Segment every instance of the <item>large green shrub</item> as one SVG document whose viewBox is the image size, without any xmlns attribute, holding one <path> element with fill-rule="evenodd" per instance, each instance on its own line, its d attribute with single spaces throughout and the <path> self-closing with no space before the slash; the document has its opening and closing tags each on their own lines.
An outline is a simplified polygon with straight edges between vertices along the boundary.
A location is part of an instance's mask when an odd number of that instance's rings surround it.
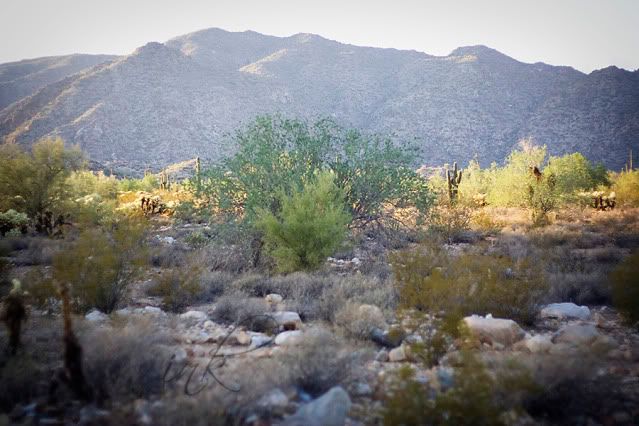
<svg viewBox="0 0 639 426">
<path fill-rule="evenodd" d="M 102 228 L 85 230 L 73 243 L 71 247 L 56 254 L 53 260 L 53 280 L 60 285 L 70 285 L 71 293 L 76 310 L 83 312 L 96 308 L 103 312 L 108 313 L 114 309 L 125 294 L 127 287 L 146 259 L 145 252 L 141 244 L 144 233 L 144 223 L 128 219 L 122 219 L 110 230 Z"/>
<path fill-rule="evenodd" d="M 53 211 L 62 207 L 69 197 L 69 189 L 66 179 L 73 170 L 80 169 L 84 164 L 84 156 L 78 147 L 66 148 L 63 141 L 59 139 L 46 139 L 38 142 L 33 145 L 31 152 L 24 152 L 17 145 L 5 144 L 0 146 L 0 210 L 13 208 L 18 211 L 26 213 L 29 217 L 34 218 L 49 210 Z"/>
<path fill-rule="evenodd" d="M 275 214 L 268 209 L 258 210 L 257 228 L 263 231 L 267 252 L 274 258 L 278 271 L 285 272 L 316 269 L 330 255 L 337 249 L 344 239 L 350 218 L 344 207 L 344 192 L 335 184 L 335 175 L 330 172 L 322 172 L 305 184 L 302 189 L 293 189 L 290 196 L 282 192 L 277 200 L 280 207 Z"/>
<path fill-rule="evenodd" d="M 0 236 L 5 236 L 9 232 L 15 230 L 22 233 L 25 233 L 29 222 L 28 218 L 26 214 L 17 212 L 12 209 L 10 209 L 3 213 L 0 211 Z"/>
<path fill-rule="evenodd" d="M 202 193 L 219 212 L 242 216 L 250 222 L 254 220 L 258 209 L 266 209 L 274 213 L 278 210 L 281 190 L 289 191 L 311 180 L 318 171 L 331 170 L 335 175 L 335 184 L 343 190 L 347 208 L 351 214 L 353 223 L 360 225 L 382 221 L 389 218 L 387 207 L 415 207 L 423 213 L 433 200 L 425 181 L 411 168 L 413 159 L 412 148 L 393 144 L 390 140 L 362 134 L 356 131 L 342 129 L 329 119 L 320 120 L 312 125 L 300 120 L 292 120 L 269 116 L 257 118 L 255 122 L 236 134 L 233 142 L 237 147 L 236 153 L 203 174 Z"/>
<path fill-rule="evenodd" d="M 639 170 L 633 170 L 631 171 L 626 171 L 616 174 L 613 178 L 613 189 L 616 194 L 618 202 L 623 205 L 630 206 L 639 206 Z"/>
</svg>

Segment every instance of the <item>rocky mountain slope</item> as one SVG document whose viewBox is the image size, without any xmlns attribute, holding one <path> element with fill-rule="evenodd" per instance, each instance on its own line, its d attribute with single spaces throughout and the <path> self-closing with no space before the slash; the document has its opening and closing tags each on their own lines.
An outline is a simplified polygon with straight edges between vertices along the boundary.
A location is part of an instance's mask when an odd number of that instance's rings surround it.
<svg viewBox="0 0 639 426">
<path fill-rule="evenodd" d="M 70 70 L 65 78 L 49 84 L 7 106 L 0 104 L 0 137 L 9 142 L 28 144 L 43 136 L 57 135 L 86 149 L 92 159 L 107 167 L 125 167 L 130 173 L 148 166 L 155 168 L 197 156 L 213 161 L 228 151 L 228 134 L 260 113 L 277 113 L 311 118 L 331 116 L 344 125 L 387 134 L 402 140 L 416 140 L 424 150 L 414 163 L 437 164 L 455 161 L 464 163 L 476 156 L 482 164 L 503 160 L 520 138 L 531 136 L 540 144 L 547 144 L 552 155 L 577 151 L 612 168 L 622 167 L 632 146 L 639 152 L 639 71 L 632 72 L 611 67 L 586 75 L 571 68 L 522 63 L 485 46 L 461 47 L 442 58 L 418 52 L 351 46 L 304 33 L 281 39 L 252 32 L 232 33 L 214 28 L 178 37 L 163 44 L 151 42 L 132 53 L 82 71 Z"/>
<path fill-rule="evenodd" d="M 68 76 L 90 68 L 98 64 L 115 59 L 114 55 L 93 55 L 77 54 L 65 56 L 39 58 L 10 63 L 0 64 L 0 110 L 20 99 L 30 95 L 47 85 L 62 79 Z"/>
</svg>

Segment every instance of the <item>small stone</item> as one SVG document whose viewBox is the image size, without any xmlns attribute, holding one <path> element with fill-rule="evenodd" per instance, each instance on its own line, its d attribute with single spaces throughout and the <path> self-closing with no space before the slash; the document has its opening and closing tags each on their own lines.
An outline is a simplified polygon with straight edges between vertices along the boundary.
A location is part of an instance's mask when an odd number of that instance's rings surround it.
<svg viewBox="0 0 639 426">
<path fill-rule="evenodd" d="M 579 306 L 573 303 L 554 303 L 545 306 L 541 311 L 541 318 L 554 318 L 562 320 L 565 319 L 575 319 L 586 320 L 590 318 L 591 313 L 588 307 L 584 306 Z"/>
<path fill-rule="evenodd" d="M 407 360 L 407 356 L 406 351 L 404 346 L 403 345 L 393 349 L 388 353 L 389 361 L 392 362 L 402 362 L 406 360 Z"/>
<path fill-rule="evenodd" d="M 536 335 L 525 341 L 525 345 L 528 350 L 533 353 L 545 353 L 549 352 L 553 344 L 551 338 L 551 336 L 547 335 L 543 335 L 539 334 L 541 335 Z"/>
<path fill-rule="evenodd" d="M 276 305 L 282 302 L 283 301 L 283 297 L 281 295 L 274 293 L 270 294 L 268 294 L 265 298 L 266 302 L 272 305 Z"/>
<path fill-rule="evenodd" d="M 300 317 L 298 313 L 290 311 L 282 311 L 278 312 L 274 312 L 269 314 L 276 322 L 280 326 L 287 330 L 300 330 L 302 326 L 302 322 Z"/>
<path fill-rule="evenodd" d="M 296 346 L 300 344 L 303 340 L 303 336 L 301 330 L 291 330 L 289 331 L 285 331 L 277 335 L 275 339 L 275 344 L 279 346 Z"/>
<path fill-rule="evenodd" d="M 564 343 L 576 346 L 580 346 L 589 345 L 595 341 L 599 334 L 594 325 L 590 324 L 569 324 L 559 330 L 552 339 L 554 343 Z"/>
<path fill-rule="evenodd" d="M 251 336 L 251 346 L 255 348 L 262 347 L 270 344 L 274 342 L 274 338 L 261 333 L 252 333 Z"/>
<path fill-rule="evenodd" d="M 265 395 L 260 398 L 257 403 L 257 407 L 265 408 L 277 415 L 283 415 L 289 403 L 289 399 L 287 395 L 279 388 L 275 388 L 270 391 Z"/>
<path fill-rule="evenodd" d="M 356 396 L 368 396 L 372 394 L 372 389 L 368 383 L 364 382 L 359 382 L 354 386 L 353 393 Z"/>
<path fill-rule="evenodd" d="M 340 386 L 336 386 L 318 398 L 300 407 L 294 415 L 284 420 L 281 424 L 288 426 L 345 426 L 346 418 L 351 406 L 351 401 L 345 390 Z"/>
<path fill-rule="evenodd" d="M 208 315 L 204 312 L 195 310 L 191 310 L 184 313 L 179 316 L 183 320 L 194 320 L 200 322 L 206 321 L 208 319 Z"/>
<path fill-rule="evenodd" d="M 525 333 L 515 321 L 508 319 L 501 319 L 493 318 L 491 314 L 484 317 L 475 315 L 464 318 L 464 322 L 474 337 L 480 341 L 492 344 L 496 342 L 505 346 L 509 346 L 521 340 L 525 337 Z"/>
<path fill-rule="evenodd" d="M 160 315 L 164 313 L 163 312 L 161 308 L 152 306 L 147 306 L 143 308 L 143 313 L 148 314 L 156 315 Z"/>
<path fill-rule="evenodd" d="M 108 321 L 109 317 L 107 315 L 96 309 L 94 309 L 85 315 L 85 319 L 88 321 L 93 322 L 103 322 Z"/>
<path fill-rule="evenodd" d="M 387 350 L 385 349 L 380 349 L 382 350 L 378 351 L 375 357 L 375 360 L 379 362 L 387 362 L 389 359 L 389 354 Z"/>
</svg>

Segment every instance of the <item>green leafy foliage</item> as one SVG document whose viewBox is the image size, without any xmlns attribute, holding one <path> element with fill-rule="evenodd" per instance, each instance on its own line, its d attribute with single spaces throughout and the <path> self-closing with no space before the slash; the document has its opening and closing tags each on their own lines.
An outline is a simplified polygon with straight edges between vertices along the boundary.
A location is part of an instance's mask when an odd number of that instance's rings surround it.
<svg viewBox="0 0 639 426">
<path fill-rule="evenodd" d="M 12 209 L 10 209 L 3 213 L 0 211 L 0 236 L 4 236 L 11 231 L 16 230 L 22 233 L 26 233 L 27 227 L 29 222 L 28 218 L 26 214 L 17 212 Z"/>
<path fill-rule="evenodd" d="M 26 213 L 29 217 L 34 218 L 48 210 L 60 209 L 68 198 L 69 189 L 66 180 L 72 171 L 84 167 L 84 156 L 78 147 L 66 148 L 63 141 L 59 138 L 41 140 L 33 145 L 31 152 L 24 152 L 17 145 L 7 144 L 0 146 L 0 210 L 12 208 L 18 211 Z"/>
<path fill-rule="evenodd" d="M 53 257 L 53 279 L 57 284 L 70 285 L 72 299 L 77 310 L 83 312 L 96 308 L 103 312 L 108 313 L 114 309 L 125 294 L 127 288 L 138 271 L 140 266 L 146 262 L 146 254 L 141 243 L 145 231 L 144 222 L 123 218 L 110 229 L 100 228 L 88 229 L 82 233 L 69 249 L 61 251 Z"/>
<path fill-rule="evenodd" d="M 628 206 L 639 206 L 639 170 L 632 170 L 630 171 L 624 171 L 613 176 L 613 189 L 615 192 L 619 203 Z"/>
<path fill-rule="evenodd" d="M 526 199 L 527 205 L 531 212 L 533 223 L 535 225 L 543 225 L 548 223 L 548 214 L 557 207 L 558 201 L 558 197 L 557 178 L 552 172 L 544 172 L 543 176 L 537 177 L 530 175 L 528 178 L 528 191 Z"/>
<path fill-rule="evenodd" d="M 203 174 L 202 192 L 220 212 L 241 215 L 250 222 L 254 220 L 257 210 L 264 208 L 274 213 L 278 210 L 281 190 L 289 191 L 306 183 L 320 170 L 331 170 L 335 175 L 335 182 L 344 192 L 347 207 L 354 221 L 362 225 L 387 218 L 385 207 L 390 205 L 398 207 L 412 206 L 424 212 L 432 200 L 426 182 L 411 169 L 411 149 L 394 145 L 390 140 L 367 136 L 355 131 L 342 129 L 329 119 L 320 120 L 311 125 L 303 121 L 268 116 L 259 118 L 244 130 L 237 133 L 235 139 L 238 149 L 236 153 L 214 168 Z"/>
<path fill-rule="evenodd" d="M 324 171 L 305 184 L 302 189 L 292 189 L 291 196 L 281 192 L 277 203 L 282 207 L 274 214 L 268 209 L 258 210 L 256 226 L 263 232 L 267 251 L 275 260 L 278 271 L 287 272 L 316 269 L 331 254 L 336 250 L 345 238 L 349 216 L 344 207 L 344 192 L 336 186 L 334 173 Z"/>
</svg>

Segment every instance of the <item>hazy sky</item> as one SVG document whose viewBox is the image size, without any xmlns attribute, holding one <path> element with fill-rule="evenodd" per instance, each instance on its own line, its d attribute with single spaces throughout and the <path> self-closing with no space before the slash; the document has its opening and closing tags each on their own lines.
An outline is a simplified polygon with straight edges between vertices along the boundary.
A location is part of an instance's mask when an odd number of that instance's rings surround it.
<svg viewBox="0 0 639 426">
<path fill-rule="evenodd" d="M 93 0 L 0 0 L 0 63 L 26 58 L 73 53 L 99 53 L 126 54 L 149 41 L 164 41 L 175 36 L 210 27 L 218 27 L 233 31 L 252 30 L 273 35 L 286 36 L 301 32 L 315 33 L 334 40 L 359 45 L 412 49 L 438 55 L 446 55 L 458 46 L 484 44 L 525 62 L 544 62 L 556 65 L 569 65 L 586 72 L 611 65 L 633 70 L 639 68 L 639 0 L 404 0 Z"/>
</svg>

